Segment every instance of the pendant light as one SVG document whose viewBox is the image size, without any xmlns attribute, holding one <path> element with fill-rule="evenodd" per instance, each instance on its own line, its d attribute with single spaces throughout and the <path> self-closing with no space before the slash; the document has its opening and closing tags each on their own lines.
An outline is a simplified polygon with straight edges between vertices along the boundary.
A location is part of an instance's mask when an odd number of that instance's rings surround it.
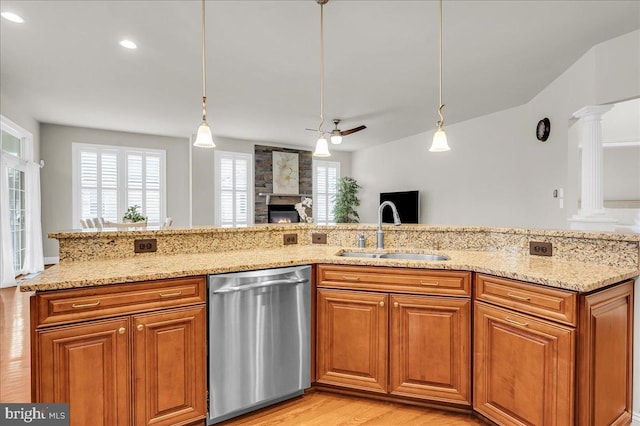
<svg viewBox="0 0 640 426">
<path fill-rule="evenodd" d="M 202 70 L 203 92 L 202 103 L 203 113 L 203 121 L 197 131 L 196 139 L 193 145 L 197 147 L 208 148 L 214 148 L 215 146 L 213 141 L 211 129 L 207 123 L 206 116 L 206 72 L 205 27 L 205 0 L 202 0 Z"/>
<path fill-rule="evenodd" d="M 325 137 L 325 133 L 322 129 L 324 122 L 324 48 L 323 25 L 323 7 L 329 0 L 316 0 L 320 7 L 320 122 L 318 126 L 318 137 L 315 150 L 312 156 L 319 157 L 328 157 L 331 155 L 328 149 L 327 139 Z"/>
<path fill-rule="evenodd" d="M 437 123 L 438 128 L 434 135 L 432 144 L 429 151 L 434 152 L 443 152 L 451 150 L 447 142 L 447 138 L 443 128 L 444 120 L 442 113 L 444 106 L 442 102 L 442 25 L 442 7 L 443 1 L 439 0 L 439 7 L 439 60 L 439 105 L 438 112 L 440 119 Z"/>
</svg>

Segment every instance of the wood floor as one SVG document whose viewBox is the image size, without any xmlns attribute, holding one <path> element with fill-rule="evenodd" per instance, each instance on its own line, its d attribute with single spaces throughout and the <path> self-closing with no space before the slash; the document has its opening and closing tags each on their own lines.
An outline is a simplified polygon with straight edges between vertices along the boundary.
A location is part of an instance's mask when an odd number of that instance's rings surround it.
<svg viewBox="0 0 640 426">
<path fill-rule="evenodd" d="M 321 392 L 313 392 L 300 398 L 282 403 L 220 424 L 223 425 L 349 425 L 422 425 L 439 426 L 486 425 L 469 415 L 442 411 Z M 30 402 L 30 392 L 29 298 L 32 293 L 21 293 L 15 288 L 0 289 L 0 402 Z"/>
<path fill-rule="evenodd" d="M 231 425 L 254 426 L 283 425 L 327 426 L 332 425 L 365 425 L 369 426 L 406 425 L 415 426 L 419 425 L 442 426 L 487 425 L 471 415 L 417 407 L 393 403 L 321 392 L 313 392 L 299 398 L 289 401 L 219 424 L 224 426 Z"/>
</svg>

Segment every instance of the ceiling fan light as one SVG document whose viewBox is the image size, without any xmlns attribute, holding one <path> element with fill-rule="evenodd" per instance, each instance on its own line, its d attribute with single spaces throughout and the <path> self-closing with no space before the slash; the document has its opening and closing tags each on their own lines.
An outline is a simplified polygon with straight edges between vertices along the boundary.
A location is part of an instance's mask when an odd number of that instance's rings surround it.
<svg viewBox="0 0 640 426">
<path fill-rule="evenodd" d="M 207 148 L 215 148 L 215 145 L 213 141 L 211 129 L 205 121 L 198 127 L 196 139 L 193 145 L 196 147 Z"/>
<path fill-rule="evenodd" d="M 329 151 L 327 141 L 323 134 L 317 141 L 315 149 L 313 156 L 318 157 L 328 157 L 331 155 Z"/>
<path fill-rule="evenodd" d="M 332 134 L 330 138 L 332 144 L 337 145 L 342 143 L 342 135 L 338 134 Z"/>
<path fill-rule="evenodd" d="M 429 150 L 431 152 L 443 152 L 450 151 L 450 148 L 448 144 L 446 135 L 443 129 L 439 128 L 434 135 L 432 144 Z"/>
</svg>

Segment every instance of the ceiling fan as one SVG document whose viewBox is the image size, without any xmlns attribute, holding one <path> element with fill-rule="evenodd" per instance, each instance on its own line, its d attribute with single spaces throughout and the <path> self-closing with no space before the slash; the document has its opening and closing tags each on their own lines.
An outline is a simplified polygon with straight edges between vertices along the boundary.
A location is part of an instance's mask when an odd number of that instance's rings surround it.
<svg viewBox="0 0 640 426">
<path fill-rule="evenodd" d="M 335 126 L 333 130 L 325 132 L 324 130 L 321 130 L 322 133 L 329 133 L 332 144 L 340 144 L 342 141 L 342 137 L 363 130 L 367 128 L 364 124 L 351 129 L 345 130 L 339 130 L 338 126 L 341 120 L 339 119 L 332 119 Z M 307 128 L 306 130 L 313 131 L 318 131 L 318 129 L 311 129 Z"/>
</svg>

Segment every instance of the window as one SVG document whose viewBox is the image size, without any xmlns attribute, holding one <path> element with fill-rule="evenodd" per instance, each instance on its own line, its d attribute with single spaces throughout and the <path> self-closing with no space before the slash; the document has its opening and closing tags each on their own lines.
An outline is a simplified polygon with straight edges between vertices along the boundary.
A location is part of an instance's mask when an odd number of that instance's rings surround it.
<svg viewBox="0 0 640 426">
<path fill-rule="evenodd" d="M 32 135 L 3 116 L 0 116 L 0 207 L 0 223 L 2 239 L 0 276 L 1 284 L 12 284 L 14 277 L 21 274 L 42 270 L 42 246 L 40 240 L 36 247 L 32 242 L 41 239 L 40 223 L 39 186 L 32 185 L 34 180 L 39 181 L 39 173 L 34 171 L 34 167 L 38 170 L 38 166 L 32 163 Z M 34 229 L 34 222 L 38 222 L 38 229 Z"/>
<path fill-rule="evenodd" d="M 78 227 L 80 219 L 101 217 L 106 221 L 116 222 L 121 220 L 128 207 L 138 205 L 148 224 L 154 226 L 161 225 L 166 213 L 165 150 L 160 150 L 74 143 L 72 148 L 73 162 L 73 200 L 74 208 L 73 227 Z"/>
<path fill-rule="evenodd" d="M 215 161 L 215 224 L 224 227 L 235 227 L 246 226 L 253 223 L 253 178 L 252 174 L 253 158 L 251 154 L 221 151 L 217 150 L 214 155 Z"/>
<path fill-rule="evenodd" d="M 334 212 L 335 199 L 338 178 L 340 177 L 340 162 L 314 160 L 313 164 L 314 194 L 314 216 L 316 224 L 335 224 Z"/>
</svg>

